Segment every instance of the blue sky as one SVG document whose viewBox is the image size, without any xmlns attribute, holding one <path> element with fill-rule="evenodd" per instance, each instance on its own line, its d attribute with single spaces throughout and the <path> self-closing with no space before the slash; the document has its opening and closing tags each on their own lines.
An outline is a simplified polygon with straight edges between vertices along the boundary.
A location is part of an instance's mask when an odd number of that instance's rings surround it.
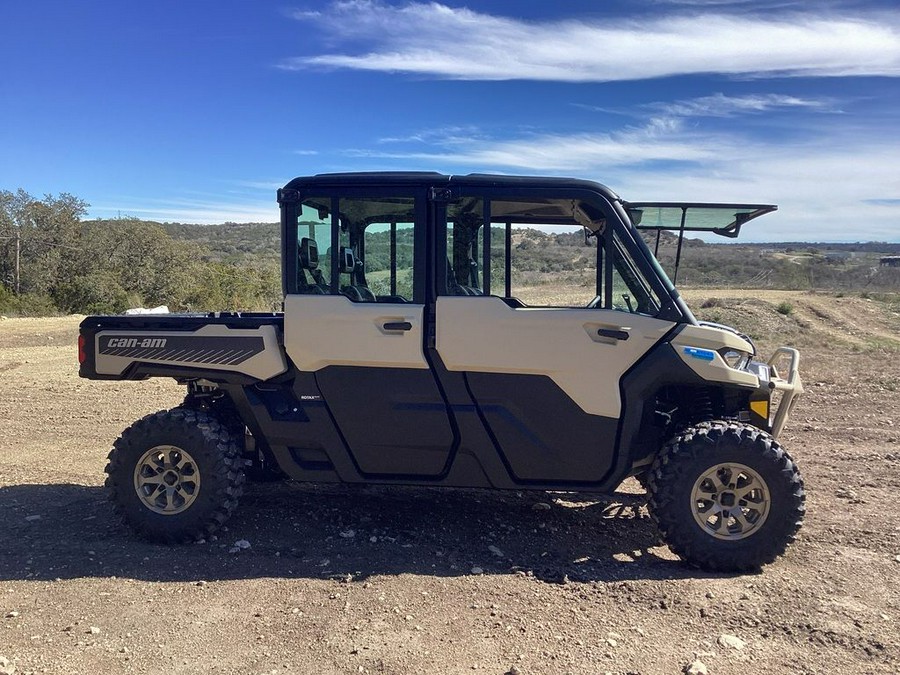
<svg viewBox="0 0 900 675">
<path fill-rule="evenodd" d="M 346 170 L 435 170 L 448 173 L 490 172 L 576 176 L 602 181 L 628 200 L 744 201 L 779 204 L 780 210 L 745 228 L 744 240 L 900 241 L 900 11 L 895 2 L 823 2 L 696 0 L 429 3 L 362 0 L 323 2 L 160 0 L 153 2 L 7 0 L 0 13 L 0 189 L 23 188 L 34 194 L 70 192 L 91 203 L 90 217 L 130 215 L 170 222 L 277 221 L 275 189 L 297 175 Z"/>
</svg>

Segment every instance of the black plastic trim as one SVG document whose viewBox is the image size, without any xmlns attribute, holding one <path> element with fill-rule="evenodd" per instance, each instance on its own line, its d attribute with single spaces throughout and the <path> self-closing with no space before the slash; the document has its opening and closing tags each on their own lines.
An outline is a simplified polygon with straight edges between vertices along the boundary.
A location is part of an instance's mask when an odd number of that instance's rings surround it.
<svg viewBox="0 0 900 675">
<path fill-rule="evenodd" d="M 383 476 L 436 480 L 447 474 L 457 440 L 451 422 L 449 410 L 431 369 L 381 368 L 354 366 L 329 366 L 315 373 L 315 380 L 360 473 L 369 476 Z"/>
<path fill-rule="evenodd" d="M 526 374 L 479 373 L 466 373 L 466 380 L 481 415 L 515 482 L 524 485 L 532 484 L 564 486 L 603 486 L 614 464 L 616 434 L 619 420 L 586 413 L 551 379 L 544 375 Z"/>
</svg>

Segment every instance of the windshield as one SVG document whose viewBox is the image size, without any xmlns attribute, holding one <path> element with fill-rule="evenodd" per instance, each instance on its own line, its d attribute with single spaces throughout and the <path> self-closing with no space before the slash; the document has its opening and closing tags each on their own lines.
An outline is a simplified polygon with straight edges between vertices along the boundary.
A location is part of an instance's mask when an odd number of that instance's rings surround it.
<svg viewBox="0 0 900 675">
<path fill-rule="evenodd" d="M 640 230 L 660 230 L 702 232 L 709 232 L 732 238 L 737 237 L 743 224 L 757 217 L 778 209 L 772 205 L 681 203 L 665 203 L 636 202 L 624 204 L 632 223 Z"/>
</svg>

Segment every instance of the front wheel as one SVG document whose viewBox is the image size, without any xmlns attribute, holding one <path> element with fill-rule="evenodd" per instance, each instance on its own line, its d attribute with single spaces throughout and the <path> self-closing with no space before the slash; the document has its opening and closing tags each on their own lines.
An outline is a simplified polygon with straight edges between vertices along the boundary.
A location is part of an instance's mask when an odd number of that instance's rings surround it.
<svg viewBox="0 0 900 675">
<path fill-rule="evenodd" d="M 241 450 L 232 432 L 215 417 L 206 412 L 182 407 L 146 416 L 124 431 L 114 444 L 106 470 L 108 477 L 106 483 L 115 510 L 132 528 L 147 539 L 165 543 L 188 542 L 207 536 L 223 524 L 235 508 L 244 483 L 243 462 Z"/>
<path fill-rule="evenodd" d="M 650 509 L 658 524 L 664 540 L 672 550 L 690 564 L 711 571 L 744 571 L 756 569 L 783 554 L 801 526 L 805 510 L 805 497 L 802 478 L 792 459 L 770 435 L 752 426 L 732 422 L 716 421 L 700 423 L 683 431 L 664 447 L 649 473 Z"/>
</svg>

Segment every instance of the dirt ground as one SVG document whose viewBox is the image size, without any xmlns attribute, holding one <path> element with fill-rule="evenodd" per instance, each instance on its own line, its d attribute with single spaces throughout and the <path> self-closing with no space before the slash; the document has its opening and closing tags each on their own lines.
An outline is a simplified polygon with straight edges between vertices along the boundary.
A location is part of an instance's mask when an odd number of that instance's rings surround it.
<svg viewBox="0 0 900 675">
<path fill-rule="evenodd" d="M 752 331 L 767 351 L 779 337 L 803 348 L 802 370 L 807 392 L 781 439 L 803 470 L 808 495 L 806 524 L 785 557 L 754 575 L 707 574 L 685 567 L 658 541 L 638 484 L 629 479 L 612 501 L 580 501 L 578 496 L 400 488 L 354 488 L 282 484 L 249 486 L 236 514 L 215 541 L 175 547 L 145 544 L 113 520 L 102 486 L 106 453 L 120 431 L 143 414 L 178 404 L 182 391 L 164 379 L 129 384 L 79 380 L 74 350 L 78 318 L 0 320 L 0 673 L 509 673 L 678 673 L 698 659 L 710 673 L 897 673 L 900 669 L 900 334 L 900 317 L 872 301 L 794 293 L 718 293 L 686 292 L 698 314 Z M 238 539 L 251 547 L 229 554 Z"/>
</svg>

